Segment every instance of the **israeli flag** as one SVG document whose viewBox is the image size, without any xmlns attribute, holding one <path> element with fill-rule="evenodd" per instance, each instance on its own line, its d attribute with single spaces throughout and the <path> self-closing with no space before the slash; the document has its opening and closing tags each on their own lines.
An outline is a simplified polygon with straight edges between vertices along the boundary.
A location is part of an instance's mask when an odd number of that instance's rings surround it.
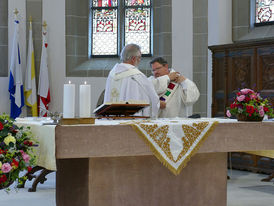
<svg viewBox="0 0 274 206">
<path fill-rule="evenodd" d="M 23 110 L 21 110 L 24 105 L 24 93 L 22 76 L 21 61 L 20 54 L 19 41 L 19 21 L 15 19 L 15 25 L 12 49 L 10 65 L 9 82 L 9 89 L 11 105 L 10 106 L 11 110 L 10 111 L 10 117 L 14 119 L 17 117 L 19 117 L 22 111 Z"/>
</svg>

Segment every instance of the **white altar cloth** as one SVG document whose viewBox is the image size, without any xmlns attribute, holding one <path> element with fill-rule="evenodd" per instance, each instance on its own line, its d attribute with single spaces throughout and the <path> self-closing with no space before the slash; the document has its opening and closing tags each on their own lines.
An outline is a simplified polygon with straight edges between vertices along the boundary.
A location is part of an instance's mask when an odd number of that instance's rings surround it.
<svg viewBox="0 0 274 206">
<path fill-rule="evenodd" d="M 37 165 L 45 168 L 49 170 L 56 170 L 55 146 L 55 129 L 56 125 L 43 125 L 43 123 L 49 123 L 53 121 L 47 118 L 17 118 L 15 124 L 19 126 L 29 127 L 27 126 L 29 126 L 34 136 L 37 138 L 38 142 L 38 146 L 39 147 L 35 148 L 37 158 L 36 163 Z"/>
</svg>

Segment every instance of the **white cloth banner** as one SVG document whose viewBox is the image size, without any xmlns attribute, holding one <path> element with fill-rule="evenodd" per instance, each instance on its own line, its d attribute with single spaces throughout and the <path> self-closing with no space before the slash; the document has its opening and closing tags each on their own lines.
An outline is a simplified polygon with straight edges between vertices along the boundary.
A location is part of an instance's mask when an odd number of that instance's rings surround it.
<svg viewBox="0 0 274 206">
<path fill-rule="evenodd" d="M 155 120 L 142 120 L 138 121 L 127 122 L 124 124 L 130 124 L 135 130 L 148 144 L 150 148 L 156 157 L 167 167 L 176 175 L 178 175 L 182 169 L 199 148 L 202 143 L 207 137 L 214 127 L 218 122 L 216 121 L 187 121 L 171 120 L 167 121 Z"/>
<path fill-rule="evenodd" d="M 15 25 L 14 34 L 12 48 L 11 58 L 10 65 L 9 86 L 9 90 L 11 103 L 10 110 L 10 117 L 14 119 L 17 117 L 19 117 L 22 111 L 22 107 L 24 106 L 24 94 L 23 85 L 22 74 L 22 70 L 21 66 L 22 66 L 20 51 L 19 32 L 19 21 L 15 19 L 14 23 Z"/>
<path fill-rule="evenodd" d="M 31 107 L 32 112 L 32 116 L 36 117 L 38 116 L 37 109 L 37 98 L 36 85 L 35 66 L 34 49 L 33 45 L 32 28 L 32 22 L 30 22 L 29 37 L 28 49 L 27 60 L 27 66 L 25 76 L 25 91 L 26 105 L 30 107 Z"/>
<path fill-rule="evenodd" d="M 41 117 L 45 117 L 47 116 L 47 112 L 51 98 L 50 100 L 50 90 L 48 64 L 48 60 L 47 49 L 48 45 L 47 36 L 47 32 L 45 27 L 43 27 L 42 38 L 43 38 L 42 49 L 40 67 L 40 72 L 39 79 L 38 92 L 39 98 L 38 102 L 39 106 L 39 116 Z"/>
</svg>

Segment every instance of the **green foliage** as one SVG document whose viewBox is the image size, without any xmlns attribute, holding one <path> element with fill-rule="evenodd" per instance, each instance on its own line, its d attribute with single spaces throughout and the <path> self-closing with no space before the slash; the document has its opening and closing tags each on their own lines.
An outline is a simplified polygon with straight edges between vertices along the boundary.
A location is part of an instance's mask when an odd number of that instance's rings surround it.
<svg viewBox="0 0 274 206">
<path fill-rule="evenodd" d="M 6 191 L 11 190 L 8 188 L 12 182 L 16 182 L 21 185 L 25 177 L 19 177 L 19 172 L 30 169 L 35 163 L 35 156 L 33 152 L 33 146 L 36 146 L 36 142 L 34 141 L 33 136 L 30 130 L 30 128 L 20 127 L 14 124 L 14 120 L 10 119 L 8 115 L 2 115 L 0 118 L 0 189 L 6 189 Z"/>
</svg>

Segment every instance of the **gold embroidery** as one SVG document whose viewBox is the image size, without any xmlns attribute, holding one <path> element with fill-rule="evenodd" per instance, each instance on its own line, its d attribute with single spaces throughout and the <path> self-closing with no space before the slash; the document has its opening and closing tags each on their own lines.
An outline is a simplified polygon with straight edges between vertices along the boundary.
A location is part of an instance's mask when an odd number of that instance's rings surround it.
<svg viewBox="0 0 274 206">
<path fill-rule="evenodd" d="M 190 159 L 199 149 L 201 145 L 206 139 L 209 135 L 214 129 L 218 122 L 214 121 L 209 128 L 205 128 L 211 124 L 208 122 L 194 123 L 190 126 L 186 125 L 182 125 L 182 128 L 185 134 L 185 136 L 181 138 L 183 148 L 181 152 L 178 156 L 176 160 L 174 160 L 171 152 L 170 145 L 170 138 L 167 136 L 169 129 L 168 125 L 164 126 L 158 126 L 156 123 L 148 125 L 142 124 L 139 120 L 138 122 L 132 121 L 131 127 L 136 131 L 139 136 L 143 138 L 148 145 L 155 156 L 172 172 L 177 176 L 186 165 Z M 154 135 L 156 132 L 161 135 L 158 138 Z M 179 161 L 179 165 L 172 165 L 175 163 L 178 164 Z M 159 150 L 156 145 L 157 145 L 161 148 Z M 165 153 L 166 157 L 163 156 Z M 204 134 L 201 136 L 202 132 Z M 172 161 L 173 163 L 169 163 Z"/>
<path fill-rule="evenodd" d="M 200 123 L 193 123 L 193 127 L 191 126 L 186 125 L 182 125 L 183 130 L 185 134 L 185 137 L 182 137 L 183 145 L 183 149 L 181 153 L 179 155 L 176 161 L 176 162 L 182 158 L 187 152 L 190 148 L 195 142 L 198 137 L 200 136 L 203 131 L 209 124 L 209 122 L 202 122 Z"/>
<path fill-rule="evenodd" d="M 157 124 L 149 125 L 145 125 L 140 122 L 136 123 L 147 133 L 162 150 L 169 159 L 175 163 L 181 160 L 182 157 L 187 153 L 191 146 L 195 143 L 196 139 L 200 136 L 203 130 L 208 126 L 209 122 L 193 123 L 193 126 L 186 125 L 182 125 L 183 130 L 185 134 L 185 137 L 182 137 L 183 144 L 183 148 L 176 160 L 174 158 L 171 152 L 170 145 L 170 137 L 167 136 L 168 130 L 169 130 L 169 126 L 168 125 L 160 126 L 159 128 Z"/>
<path fill-rule="evenodd" d="M 118 101 L 119 93 L 117 89 L 115 88 L 114 87 L 111 91 L 111 101 L 114 102 Z"/>
<path fill-rule="evenodd" d="M 159 128 L 157 124 L 149 125 L 139 124 L 140 127 L 147 132 L 147 133 L 162 150 L 170 160 L 174 161 L 172 154 L 170 150 L 170 139 L 167 135 L 169 128 L 169 126 L 168 125 L 160 126 Z"/>
</svg>

